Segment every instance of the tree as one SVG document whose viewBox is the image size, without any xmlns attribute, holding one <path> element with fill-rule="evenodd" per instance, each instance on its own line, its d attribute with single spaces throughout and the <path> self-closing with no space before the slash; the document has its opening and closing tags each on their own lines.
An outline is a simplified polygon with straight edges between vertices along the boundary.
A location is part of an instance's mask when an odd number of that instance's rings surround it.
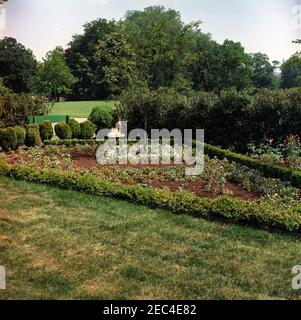
<svg viewBox="0 0 301 320">
<path fill-rule="evenodd" d="M 106 96 L 116 95 L 120 95 L 122 91 L 138 83 L 140 77 L 137 66 L 137 57 L 134 49 L 131 43 L 128 42 L 123 32 L 115 32 L 106 36 L 103 41 L 100 41 L 96 48 L 95 59 L 97 63 L 97 70 L 99 82 L 99 86 L 103 88 Z"/>
<path fill-rule="evenodd" d="M 255 88 L 275 88 L 276 84 L 276 78 L 274 73 L 279 63 L 280 62 L 274 61 L 272 65 L 269 60 L 269 57 L 265 54 L 260 53 L 250 54 L 252 61 L 252 74 L 251 79 L 253 84 Z"/>
<path fill-rule="evenodd" d="M 229 40 L 225 40 L 222 46 L 220 46 L 218 55 L 220 63 L 218 66 L 216 75 L 217 83 L 216 88 L 220 91 L 224 89 L 233 88 L 240 90 L 247 88 L 251 86 L 251 77 L 252 71 L 251 66 L 252 62 L 250 57 L 240 43 Z"/>
<path fill-rule="evenodd" d="M 281 65 L 281 69 L 282 75 L 281 84 L 282 88 L 290 88 L 297 87 L 301 86 L 301 52 L 297 52 Z"/>
<path fill-rule="evenodd" d="M 17 93 L 25 92 L 25 93 L 30 91 L 30 83 L 32 79 L 36 72 L 36 68 L 37 64 L 36 60 L 31 50 L 25 48 L 22 44 L 18 43 L 16 39 L 8 37 L 6 37 L 2 40 L 0 40 L 0 76 L 3 80 L 4 85 L 13 90 Z"/>
<path fill-rule="evenodd" d="M 191 45 L 194 39 L 193 32 L 199 28 L 200 22 L 196 22 L 186 25 L 181 20 L 180 13 L 172 9 L 166 10 L 161 6 L 154 6 L 146 8 L 144 11 L 129 11 L 126 15 L 124 23 L 126 32 L 131 42 L 135 47 L 138 59 L 138 64 L 141 68 L 150 87 L 156 89 L 160 87 L 178 86 L 182 86 L 189 81 L 187 70 L 189 63 L 189 57 Z"/>
<path fill-rule="evenodd" d="M 84 31 L 83 35 L 75 35 L 69 45 L 69 46 L 65 52 L 65 59 L 69 68 L 73 74 L 78 80 L 74 86 L 72 96 L 75 99 L 103 99 L 107 98 L 106 94 L 103 89 L 99 84 L 101 80 L 97 70 L 98 64 L 96 60 L 95 52 L 97 51 L 96 47 L 98 46 L 99 42 L 104 41 L 105 37 L 110 34 L 117 31 L 118 27 L 115 21 L 108 21 L 104 19 L 99 19 L 84 25 Z"/>
<path fill-rule="evenodd" d="M 71 88 L 76 81 L 75 77 L 72 74 L 64 59 L 64 53 L 62 48 L 58 47 L 52 51 L 48 52 L 45 58 L 43 64 L 39 68 L 36 76 L 33 82 L 33 86 L 36 92 L 58 100 L 60 95 L 64 94 L 68 94 L 71 90 Z"/>
</svg>

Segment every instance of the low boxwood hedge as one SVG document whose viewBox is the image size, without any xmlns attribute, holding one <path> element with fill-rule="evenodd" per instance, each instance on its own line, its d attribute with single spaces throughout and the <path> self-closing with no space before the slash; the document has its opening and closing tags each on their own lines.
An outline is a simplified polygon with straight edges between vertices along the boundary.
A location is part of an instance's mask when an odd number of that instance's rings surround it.
<svg viewBox="0 0 301 320">
<path fill-rule="evenodd" d="M 260 171 L 265 175 L 273 178 L 277 178 L 283 181 L 289 181 L 293 186 L 301 188 L 301 170 L 272 165 L 253 158 L 245 155 L 239 154 L 213 146 L 205 144 L 205 152 L 208 156 L 212 157 L 216 157 L 220 159 L 226 158 L 235 162 Z"/>
<path fill-rule="evenodd" d="M 111 196 L 132 201 L 141 204 L 157 208 L 162 208 L 170 210 L 176 213 L 184 213 L 193 214 L 199 217 L 206 217 L 211 216 L 224 218 L 233 221 L 240 221 L 256 223 L 261 226 L 282 228 L 291 231 L 300 232 L 301 222 L 300 210 L 292 208 L 284 212 L 270 203 L 262 201 L 244 201 L 239 199 L 228 197 L 223 197 L 216 199 L 211 199 L 201 198 L 189 192 L 172 192 L 168 190 L 159 190 L 138 185 L 132 186 L 101 180 L 90 173 L 83 175 L 72 172 L 61 172 L 51 169 L 39 169 L 31 166 L 11 165 L 0 160 L 0 174 L 19 179 L 34 182 L 43 183 L 96 195 Z"/>
<path fill-rule="evenodd" d="M 94 145 L 99 143 L 94 139 L 64 139 L 62 140 L 46 140 L 44 141 L 44 145 L 59 146 L 67 146 L 86 145 Z"/>
</svg>

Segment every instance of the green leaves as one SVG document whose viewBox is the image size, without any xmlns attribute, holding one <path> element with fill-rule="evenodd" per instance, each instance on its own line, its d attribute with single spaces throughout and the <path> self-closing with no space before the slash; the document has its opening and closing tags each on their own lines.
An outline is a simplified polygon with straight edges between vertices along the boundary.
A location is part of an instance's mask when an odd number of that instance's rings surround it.
<svg viewBox="0 0 301 320">
<path fill-rule="evenodd" d="M 40 94 L 44 94 L 52 98 L 58 99 L 60 95 L 70 93 L 72 87 L 76 81 L 69 68 L 65 63 L 63 49 L 61 48 L 56 48 L 56 49 L 48 53 L 43 63 L 39 68 L 36 76 L 33 82 L 33 85 L 36 91 Z"/>
</svg>

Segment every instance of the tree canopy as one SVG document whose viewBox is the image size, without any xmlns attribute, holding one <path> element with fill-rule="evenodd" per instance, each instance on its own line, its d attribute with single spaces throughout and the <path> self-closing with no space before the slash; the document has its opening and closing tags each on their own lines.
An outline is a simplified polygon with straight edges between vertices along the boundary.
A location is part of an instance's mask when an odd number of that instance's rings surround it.
<svg viewBox="0 0 301 320">
<path fill-rule="evenodd" d="M 31 50 L 25 48 L 22 44 L 18 43 L 16 39 L 10 37 L 6 37 L 2 40 L 0 40 L 0 76 L 3 80 L 4 85 L 18 93 L 23 92 L 30 92 L 30 84 L 33 77 L 36 71 L 36 67 L 37 63 L 35 58 Z"/>
<path fill-rule="evenodd" d="M 36 92 L 40 94 L 45 95 L 48 97 L 58 99 L 61 94 L 66 94 L 70 92 L 72 86 L 76 81 L 69 68 L 66 64 L 64 58 L 64 52 L 62 48 L 58 47 L 52 51 L 48 52 L 45 59 L 43 63 L 39 66 L 37 74 L 33 82 L 33 86 Z"/>
</svg>

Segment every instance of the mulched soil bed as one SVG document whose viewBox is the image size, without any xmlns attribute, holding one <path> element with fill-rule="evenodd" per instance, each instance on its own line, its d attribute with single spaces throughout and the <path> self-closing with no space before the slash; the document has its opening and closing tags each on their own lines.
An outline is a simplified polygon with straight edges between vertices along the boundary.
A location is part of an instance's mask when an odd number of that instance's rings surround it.
<svg viewBox="0 0 301 320">
<path fill-rule="evenodd" d="M 206 184 L 204 180 L 200 178 L 193 181 L 182 182 L 176 181 L 161 181 L 159 176 L 154 179 L 141 181 L 136 181 L 130 184 L 138 183 L 148 185 L 152 187 L 160 189 L 167 188 L 173 191 L 178 191 L 176 190 L 183 189 L 192 192 L 201 197 L 214 198 L 221 195 L 212 195 L 212 193 L 206 189 Z M 77 154 L 73 153 L 72 158 L 74 167 L 80 169 L 89 169 L 96 168 L 100 171 L 104 166 L 98 164 L 96 160 L 94 155 L 88 154 Z M 229 191 L 229 195 L 240 198 L 244 200 L 253 200 L 258 199 L 258 196 L 254 194 L 247 191 L 243 188 L 228 181 L 225 188 Z M 167 168 L 174 167 L 177 165 L 165 165 L 161 164 L 159 165 L 145 164 L 147 165 L 140 164 L 136 165 L 132 164 L 125 165 L 107 165 L 104 167 L 119 168 L 131 168 L 139 170 L 145 168 Z M 125 183 L 129 183 L 128 181 L 122 181 Z"/>
<path fill-rule="evenodd" d="M 192 192 L 201 197 L 212 198 L 216 198 L 222 194 L 215 195 L 206 189 L 206 183 L 201 177 L 193 181 L 187 181 L 183 182 L 179 181 L 160 181 L 160 175 L 158 175 L 153 179 L 148 179 L 142 180 L 122 181 L 122 183 L 131 185 L 140 184 L 160 189 L 169 188 L 172 192 L 181 189 Z M 149 164 L 145 165 L 141 164 L 137 165 L 130 164 L 124 165 L 107 165 L 103 166 L 98 164 L 93 153 L 78 153 L 71 149 L 71 156 L 73 167 L 76 169 L 87 170 L 95 168 L 100 171 L 109 168 L 116 168 L 121 169 L 132 168 L 136 170 L 147 168 L 169 168 L 177 166 L 175 165 L 153 165 Z M 231 182 L 227 182 L 226 187 L 227 195 L 239 198 L 245 200 L 255 200 L 259 198 L 258 196 Z M 7 154 L 6 161 L 12 164 L 17 163 L 21 156 L 25 160 L 29 159 L 24 155 L 19 155 L 16 152 L 12 154 Z"/>
</svg>

